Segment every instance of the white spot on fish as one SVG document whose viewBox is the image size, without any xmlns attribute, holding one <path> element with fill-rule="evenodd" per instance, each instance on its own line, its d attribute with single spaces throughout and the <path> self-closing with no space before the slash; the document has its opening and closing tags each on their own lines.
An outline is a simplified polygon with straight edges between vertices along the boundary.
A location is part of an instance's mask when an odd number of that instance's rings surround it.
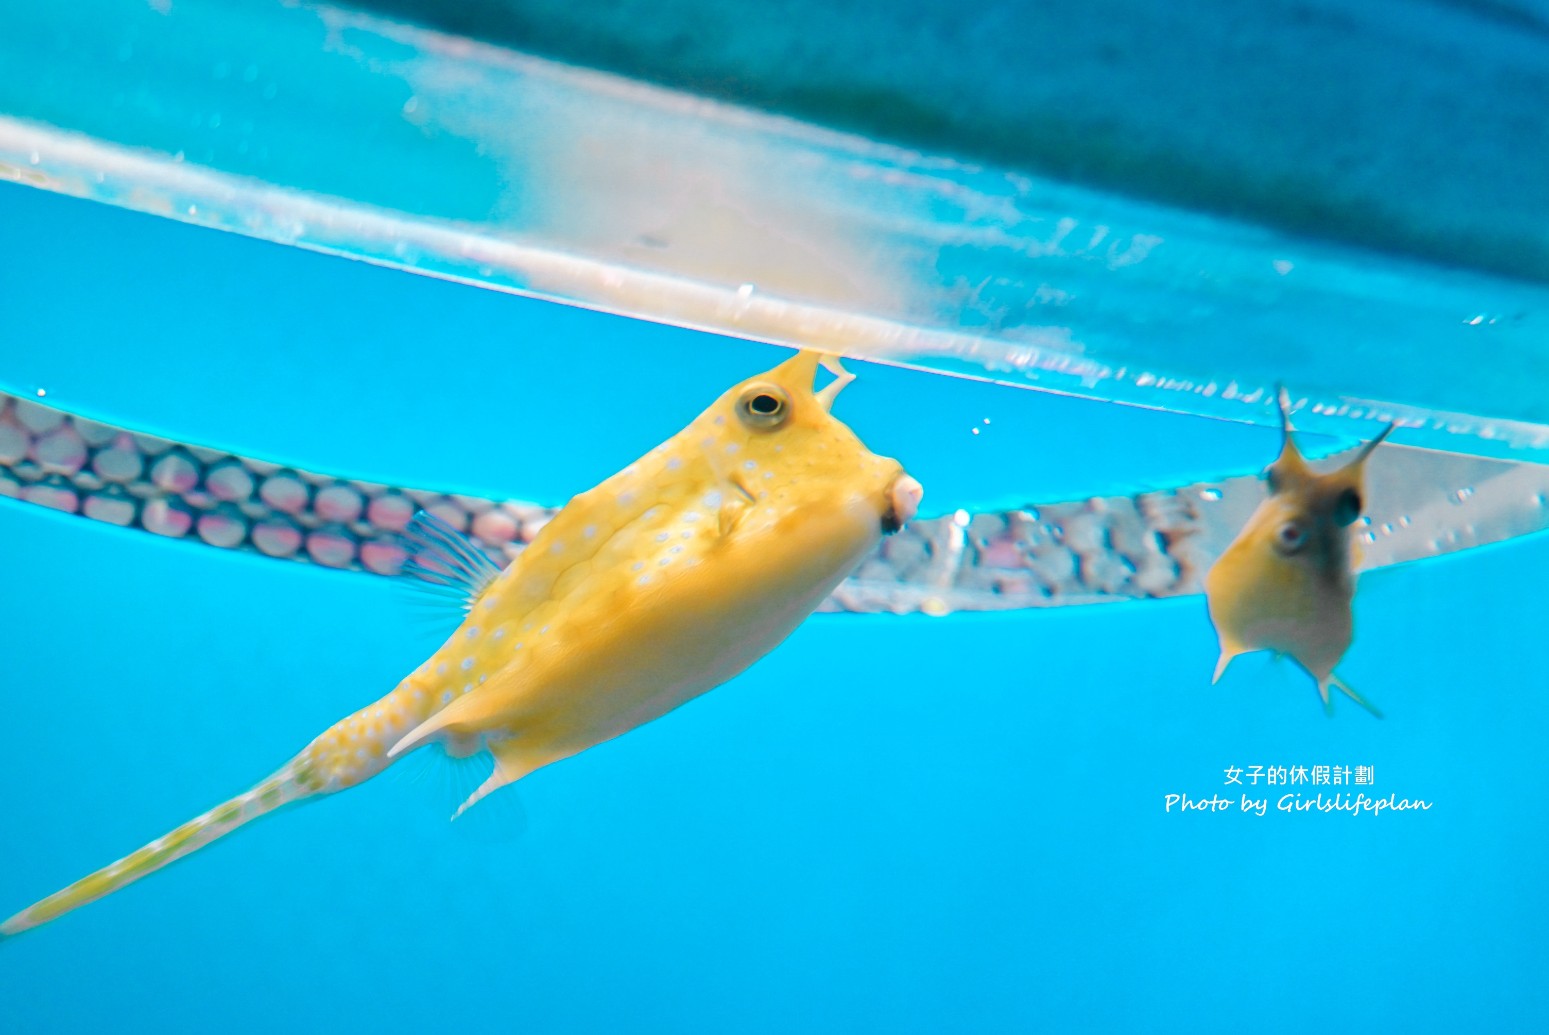
<svg viewBox="0 0 1549 1035">
<path fill-rule="evenodd" d="M 596 534 L 597 529 L 595 524 L 588 524 L 583 530 L 583 537 L 589 539 L 593 538 Z"/>
<path fill-rule="evenodd" d="M 493 639 L 498 640 L 503 638 L 505 634 L 505 627 L 497 628 L 493 634 Z"/>
<path fill-rule="evenodd" d="M 447 664 L 445 662 L 438 664 L 436 670 L 437 674 L 443 676 L 447 674 L 448 668 Z"/>
<path fill-rule="evenodd" d="M 669 553 L 674 554 L 681 553 L 683 549 L 683 545 L 675 545 L 669 549 Z"/>
<path fill-rule="evenodd" d="M 462 661 L 461 666 L 462 670 L 466 671 L 472 669 L 475 660 L 471 657 L 467 657 Z"/>
<path fill-rule="evenodd" d="M 549 546 L 549 553 L 557 555 L 563 552 L 565 547 L 563 541 L 557 540 Z"/>
<path fill-rule="evenodd" d="M 637 584 L 643 586 L 648 584 L 651 580 L 651 576 L 647 575 L 641 575 L 637 580 Z"/>
<path fill-rule="evenodd" d="M 743 467 L 747 470 L 751 471 L 756 469 L 758 465 L 757 465 L 756 461 L 750 459 L 744 462 Z"/>
<path fill-rule="evenodd" d="M 701 519 L 701 515 L 695 511 L 687 511 L 682 516 L 682 521 L 685 523 L 694 523 Z"/>
<path fill-rule="evenodd" d="M 442 699 L 443 703 L 450 703 L 453 698 L 453 694 L 451 690 L 446 690 L 442 695 Z"/>
<path fill-rule="evenodd" d="M 473 688 L 473 684 L 469 683 L 463 687 L 462 692 L 464 694 L 471 692 Z"/>
<path fill-rule="evenodd" d="M 733 442 L 731 443 L 727 443 L 723 451 L 728 455 L 732 455 L 739 451 L 740 447 L 738 443 Z"/>
<path fill-rule="evenodd" d="M 666 469 L 675 471 L 680 469 L 682 465 L 681 459 L 677 457 L 673 457 L 667 462 Z"/>
<path fill-rule="evenodd" d="M 466 638 L 471 641 L 477 638 L 480 634 L 480 628 L 476 626 L 471 626 L 466 631 Z"/>
<path fill-rule="evenodd" d="M 712 490 L 704 495 L 701 501 L 701 505 L 708 509 L 714 509 L 719 507 L 723 501 L 723 494 L 718 490 Z"/>
<path fill-rule="evenodd" d="M 637 561 L 632 565 L 631 570 L 633 571 L 637 571 L 641 570 L 644 566 L 644 562 Z"/>
<path fill-rule="evenodd" d="M 488 678 L 487 674 L 481 674 L 478 678 L 478 683 L 483 684 Z"/>
<path fill-rule="evenodd" d="M 616 500 L 619 505 L 628 505 L 634 501 L 635 495 L 634 491 L 625 491 L 618 494 Z"/>
<path fill-rule="evenodd" d="M 669 533 L 665 532 L 660 532 L 656 537 L 656 542 L 665 542 L 669 537 Z"/>
</svg>

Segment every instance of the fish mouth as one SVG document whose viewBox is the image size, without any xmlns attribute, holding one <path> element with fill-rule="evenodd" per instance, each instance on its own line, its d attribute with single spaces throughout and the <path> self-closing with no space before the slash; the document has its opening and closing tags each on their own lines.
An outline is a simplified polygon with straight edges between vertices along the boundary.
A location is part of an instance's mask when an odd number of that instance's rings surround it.
<svg viewBox="0 0 1549 1035">
<path fill-rule="evenodd" d="M 881 517 L 881 529 L 884 534 L 893 534 L 901 530 L 907 522 L 914 518 L 923 495 L 923 488 L 918 481 L 906 474 L 900 474 L 889 486 L 887 492 L 888 507 Z"/>
</svg>

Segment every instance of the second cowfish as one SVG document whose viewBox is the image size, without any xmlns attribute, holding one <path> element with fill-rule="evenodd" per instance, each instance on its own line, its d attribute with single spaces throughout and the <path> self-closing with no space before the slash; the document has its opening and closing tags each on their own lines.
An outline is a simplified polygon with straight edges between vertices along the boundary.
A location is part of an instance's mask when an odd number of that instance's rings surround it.
<svg viewBox="0 0 1549 1035">
<path fill-rule="evenodd" d="M 1357 556 L 1352 527 L 1366 509 L 1364 470 L 1368 457 L 1392 430 L 1392 424 L 1363 446 L 1352 460 L 1324 475 L 1314 471 L 1295 445 L 1283 395 L 1277 395 L 1282 424 L 1282 447 L 1279 457 L 1264 471 L 1268 495 L 1205 577 L 1208 610 L 1219 637 L 1220 655 L 1214 678 L 1218 681 L 1232 659 L 1240 654 L 1265 649 L 1289 656 L 1313 677 L 1326 709 L 1331 709 L 1329 687 L 1335 687 L 1375 714 L 1380 714 L 1333 671 L 1353 641 L 1352 605 Z"/>
<path fill-rule="evenodd" d="M 829 409 L 850 378 L 835 360 L 804 351 L 773 369 L 732 387 L 682 431 L 600 485 L 573 498 L 503 573 L 449 528 L 417 518 L 423 539 L 438 546 L 443 563 L 431 569 L 461 580 L 468 592 L 466 619 L 444 645 L 381 700 L 339 721 L 259 785 L 0 923 L 0 939 L 27 930 L 128 885 L 280 806 L 343 790 L 372 777 L 407 752 L 435 742 L 457 757 L 488 750 L 494 771 L 461 808 L 533 771 L 620 735 L 729 680 L 779 644 L 878 543 L 915 515 L 923 490 L 894 460 L 874 455 Z M 825 389 L 813 388 L 820 361 L 837 375 Z"/>
</svg>

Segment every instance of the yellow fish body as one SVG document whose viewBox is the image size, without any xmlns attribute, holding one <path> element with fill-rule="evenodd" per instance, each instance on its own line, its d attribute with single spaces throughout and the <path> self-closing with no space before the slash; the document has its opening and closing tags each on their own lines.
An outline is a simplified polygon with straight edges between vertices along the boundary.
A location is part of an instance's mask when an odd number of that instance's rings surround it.
<svg viewBox="0 0 1549 1035">
<path fill-rule="evenodd" d="M 849 378 L 833 359 L 822 361 L 840 377 L 820 392 L 813 389 L 819 355 L 805 351 L 772 370 L 735 386 L 677 435 L 595 488 L 573 498 L 503 573 L 449 529 L 433 530 L 444 548 L 440 572 L 461 568 L 470 584 L 468 615 L 444 645 L 381 700 L 341 720 L 260 785 L 1 923 L 0 937 L 14 935 L 103 896 L 284 805 L 357 785 L 421 744 L 439 743 L 455 756 L 490 750 L 495 771 L 461 808 L 536 769 L 635 728 L 733 677 L 780 643 L 877 544 L 914 515 L 922 490 L 894 460 L 873 455 L 828 409 Z"/>
<path fill-rule="evenodd" d="M 1213 677 L 1217 682 L 1234 656 L 1265 648 L 1291 657 L 1314 677 L 1326 708 L 1330 708 L 1329 687 L 1334 686 L 1376 714 L 1380 714 L 1333 672 L 1353 640 L 1352 600 L 1354 596 L 1356 552 L 1352 528 L 1365 506 L 1364 465 L 1371 452 L 1393 430 L 1391 425 L 1364 446 L 1350 462 L 1326 474 L 1315 473 L 1295 447 L 1283 397 L 1280 402 L 1283 436 L 1282 452 L 1264 473 L 1269 494 L 1205 576 L 1208 611 L 1219 637 L 1221 654 Z"/>
</svg>

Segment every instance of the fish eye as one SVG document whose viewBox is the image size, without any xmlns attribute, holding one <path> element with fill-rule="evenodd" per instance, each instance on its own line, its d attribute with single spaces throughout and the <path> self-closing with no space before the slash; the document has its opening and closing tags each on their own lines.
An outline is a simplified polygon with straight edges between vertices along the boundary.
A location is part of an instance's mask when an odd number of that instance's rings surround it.
<svg viewBox="0 0 1549 1035">
<path fill-rule="evenodd" d="M 760 430 L 772 429 L 784 423 L 789 415 L 790 407 L 789 398 L 783 389 L 774 384 L 756 384 L 748 387 L 739 398 L 736 405 L 736 411 L 739 418 L 748 427 Z"/>
<path fill-rule="evenodd" d="M 1361 496 L 1355 489 L 1346 489 L 1337 499 L 1333 512 L 1333 520 L 1340 526 L 1351 525 L 1360 515 L 1363 509 Z"/>
<path fill-rule="evenodd" d="M 1295 521 L 1287 521 L 1280 525 L 1275 534 L 1274 544 L 1277 550 L 1285 554 L 1292 554 L 1300 550 L 1305 544 L 1307 536 L 1306 531 L 1301 524 Z"/>
</svg>

